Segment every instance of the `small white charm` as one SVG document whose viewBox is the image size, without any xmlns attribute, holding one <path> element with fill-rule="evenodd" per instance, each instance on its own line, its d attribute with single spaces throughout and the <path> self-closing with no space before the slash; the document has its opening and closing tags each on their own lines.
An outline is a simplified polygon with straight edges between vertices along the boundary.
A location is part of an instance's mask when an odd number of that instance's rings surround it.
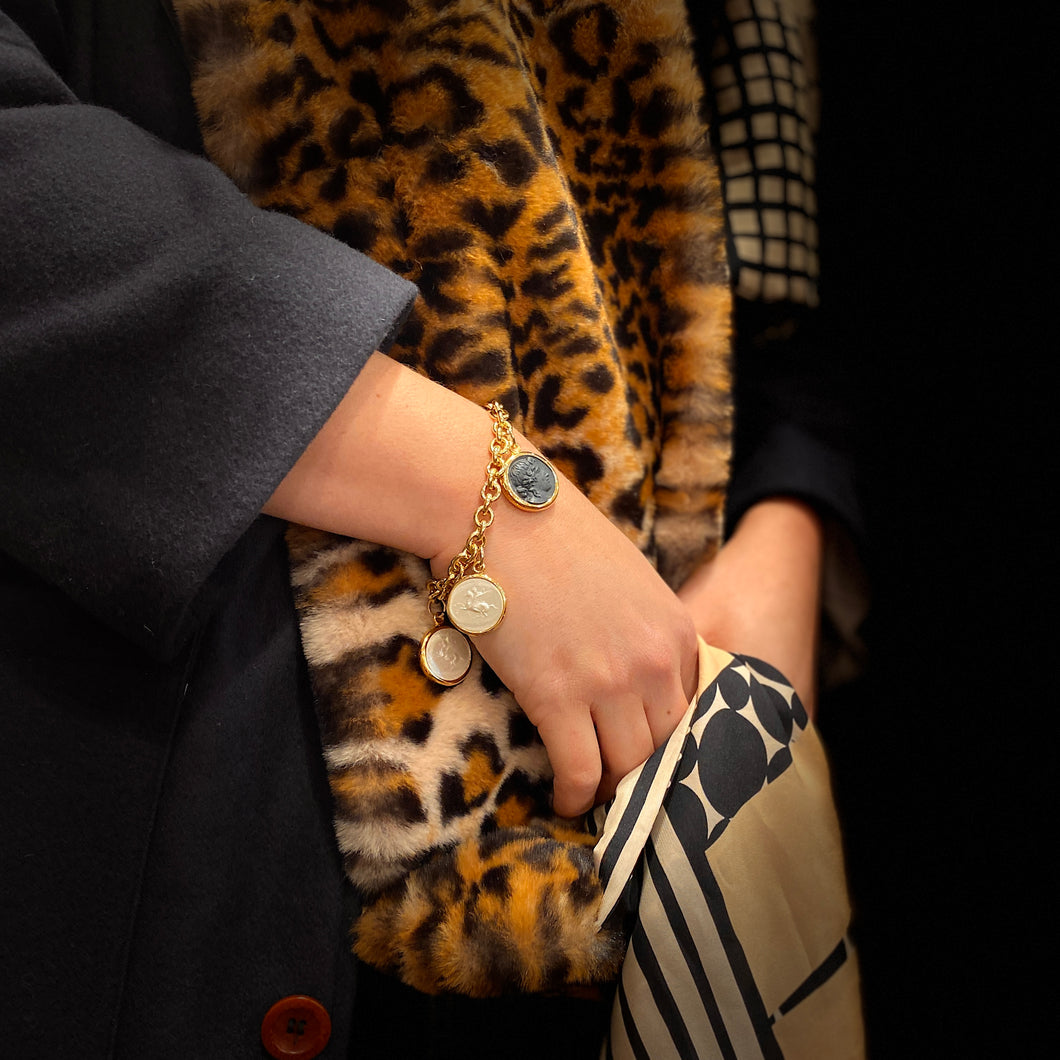
<svg viewBox="0 0 1060 1060">
<path fill-rule="evenodd" d="M 468 634 L 479 634 L 488 632 L 496 628 L 504 617 L 506 602 L 505 594 L 499 585 L 486 575 L 476 574 L 462 578 L 453 586 L 446 603 L 446 612 L 451 623 L 459 630 Z"/>
<path fill-rule="evenodd" d="M 421 642 L 420 655 L 421 668 L 427 677 L 440 684 L 449 686 L 457 684 L 462 681 L 470 669 L 472 658 L 471 646 L 466 636 L 458 630 L 442 624 L 427 633 Z"/>
</svg>

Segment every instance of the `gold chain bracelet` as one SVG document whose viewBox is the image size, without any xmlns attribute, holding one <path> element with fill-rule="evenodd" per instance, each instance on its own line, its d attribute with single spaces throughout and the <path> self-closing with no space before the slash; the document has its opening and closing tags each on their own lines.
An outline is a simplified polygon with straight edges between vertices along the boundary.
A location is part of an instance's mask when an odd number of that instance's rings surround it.
<svg viewBox="0 0 1060 1060">
<path fill-rule="evenodd" d="M 514 506 L 527 511 L 543 510 L 553 502 L 558 492 L 558 477 L 552 465 L 543 457 L 519 450 L 507 413 L 498 401 L 485 406 L 493 419 L 493 435 L 490 446 L 490 458 L 480 493 L 481 501 L 473 516 L 474 526 L 462 551 L 452 559 L 444 576 L 427 582 L 428 608 L 434 624 L 421 641 L 420 660 L 422 669 L 429 678 L 443 685 L 454 685 L 463 680 L 470 668 L 472 655 L 468 636 L 490 632 L 499 626 L 504 617 L 507 601 L 504 591 L 485 571 L 486 533 L 494 521 L 493 504 L 502 493 Z"/>
</svg>

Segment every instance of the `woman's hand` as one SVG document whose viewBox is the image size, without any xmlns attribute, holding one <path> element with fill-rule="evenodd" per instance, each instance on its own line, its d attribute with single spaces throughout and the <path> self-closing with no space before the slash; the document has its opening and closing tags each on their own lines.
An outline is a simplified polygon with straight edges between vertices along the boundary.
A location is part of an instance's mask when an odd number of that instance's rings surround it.
<svg viewBox="0 0 1060 1060">
<path fill-rule="evenodd" d="M 618 781 L 664 742 L 682 717 L 695 690 L 698 660 L 696 633 L 689 613 L 636 547 L 568 481 L 562 481 L 556 502 L 545 511 L 525 513 L 497 501 L 495 522 L 487 537 L 486 571 L 504 587 L 508 601 L 506 618 L 495 631 L 475 638 L 475 646 L 509 688 L 542 737 L 555 773 L 553 806 L 558 814 L 572 816 L 611 796 Z M 450 557 L 442 553 L 434 562 L 436 574 L 444 570 Z"/>
<path fill-rule="evenodd" d="M 556 503 L 542 512 L 523 512 L 498 499 L 486 546 L 486 572 L 501 584 L 508 598 L 507 615 L 498 630 L 475 638 L 477 649 L 510 689 L 540 733 L 555 771 L 554 806 L 558 814 L 574 816 L 610 794 L 619 778 L 646 759 L 676 726 L 695 690 L 698 656 L 694 624 L 688 611 L 640 553 L 570 482 L 562 481 Z M 436 577 L 464 546 L 488 463 L 492 424 L 487 411 L 381 355 L 375 355 L 263 509 L 266 513 L 309 526 L 398 548 L 431 560 Z"/>
<path fill-rule="evenodd" d="M 780 497 L 759 502 L 745 513 L 730 539 L 713 559 L 695 571 L 678 593 L 693 617 L 698 634 L 709 643 L 729 651 L 758 657 L 780 669 L 793 685 L 812 717 L 816 700 L 816 671 L 823 541 L 820 519 L 808 505 L 792 498 Z"/>
</svg>

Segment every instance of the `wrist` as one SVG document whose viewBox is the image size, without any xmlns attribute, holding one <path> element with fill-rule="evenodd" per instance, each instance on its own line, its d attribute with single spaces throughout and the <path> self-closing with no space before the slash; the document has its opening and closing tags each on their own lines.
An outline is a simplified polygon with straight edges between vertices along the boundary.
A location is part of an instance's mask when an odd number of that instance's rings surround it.
<svg viewBox="0 0 1060 1060">
<path fill-rule="evenodd" d="M 796 497 L 778 496 L 759 501 L 750 507 L 739 520 L 730 540 L 751 538 L 764 542 L 779 542 L 792 551 L 796 551 L 806 560 L 822 554 L 824 541 L 823 526 L 820 517 L 811 505 Z"/>
<path fill-rule="evenodd" d="M 428 606 L 435 623 L 421 641 L 420 662 L 426 676 L 447 686 L 460 682 L 466 675 L 473 659 L 469 637 L 488 634 L 499 628 L 507 612 L 507 597 L 503 587 L 486 567 L 486 539 L 496 519 L 498 508 L 510 503 L 517 511 L 536 514 L 547 510 L 557 498 L 559 483 L 556 471 L 547 460 L 518 446 L 515 432 L 501 403 L 493 402 L 487 406 L 492 422 L 492 436 L 478 504 L 472 516 L 472 527 L 462 548 L 447 562 L 440 552 L 431 557 L 432 578 L 427 582 Z"/>
<path fill-rule="evenodd" d="M 475 526 L 475 514 L 482 502 L 482 491 L 490 456 L 491 424 L 489 414 L 483 409 L 465 402 L 458 416 L 451 421 L 447 450 L 433 454 L 439 469 L 435 479 L 423 481 L 424 494 L 419 515 L 422 520 L 423 549 L 414 551 L 428 560 L 434 577 L 443 577 L 454 556 L 461 552 Z"/>
<path fill-rule="evenodd" d="M 503 485 L 490 507 L 490 520 L 488 532 L 490 552 L 496 557 L 509 553 L 528 537 L 561 493 L 558 473 L 545 461 L 553 477 L 548 484 L 548 493 L 532 492 L 520 498 L 518 485 L 510 488 L 506 475 L 501 478 Z M 488 486 L 491 465 L 497 454 L 487 440 L 481 443 L 477 436 L 474 440 L 479 469 L 476 489 L 461 489 L 452 492 L 447 502 L 452 508 L 447 524 L 458 528 L 455 538 L 450 534 L 443 546 L 428 557 L 435 578 L 441 577 L 446 571 L 453 557 L 464 548 L 473 529 L 483 501 L 484 481 Z M 539 450 L 518 432 L 511 430 L 511 457 L 518 456 L 520 463 L 525 463 L 526 457 L 540 456 Z"/>
</svg>

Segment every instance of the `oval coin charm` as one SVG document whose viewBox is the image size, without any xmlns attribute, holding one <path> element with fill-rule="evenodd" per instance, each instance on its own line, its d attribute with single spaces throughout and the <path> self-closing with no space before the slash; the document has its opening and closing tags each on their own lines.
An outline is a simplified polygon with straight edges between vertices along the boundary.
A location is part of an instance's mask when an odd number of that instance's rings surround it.
<svg viewBox="0 0 1060 1060">
<path fill-rule="evenodd" d="M 435 628 L 427 633 L 421 642 L 420 655 L 421 667 L 426 676 L 437 683 L 448 686 L 456 685 L 462 681 L 470 669 L 472 658 L 472 650 L 467 637 L 457 629 L 443 625 Z"/>
<path fill-rule="evenodd" d="M 549 461 L 533 453 L 517 452 L 505 464 L 501 480 L 502 489 L 509 501 L 522 510 L 530 511 L 544 509 L 554 501 L 558 492 L 558 479 L 556 471 Z"/>
<path fill-rule="evenodd" d="M 450 622 L 463 633 L 472 634 L 486 633 L 496 628 L 503 618 L 506 606 L 505 594 L 499 585 L 485 574 L 474 574 L 458 580 L 449 594 L 446 604 L 446 611 Z"/>
</svg>

